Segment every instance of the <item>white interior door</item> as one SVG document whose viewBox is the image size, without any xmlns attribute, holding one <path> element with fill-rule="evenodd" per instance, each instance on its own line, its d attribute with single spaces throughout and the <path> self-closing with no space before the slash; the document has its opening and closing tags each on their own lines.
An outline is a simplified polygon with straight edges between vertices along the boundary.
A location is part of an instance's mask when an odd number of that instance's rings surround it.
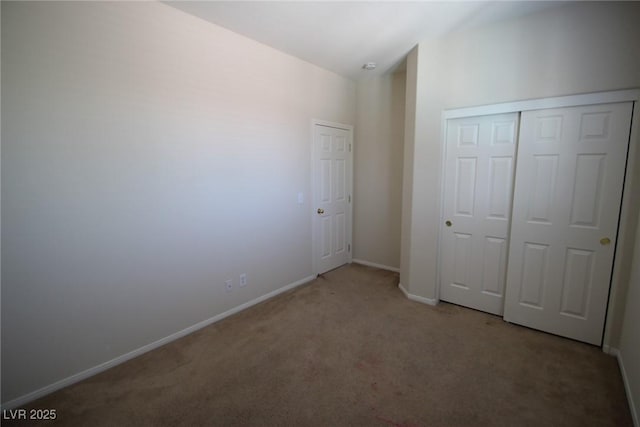
<svg viewBox="0 0 640 427">
<path fill-rule="evenodd" d="M 632 103 L 623 103 L 522 112 L 516 175 L 504 319 L 508 321 L 597 345 L 601 344 L 618 225 L 631 119 Z"/>
<path fill-rule="evenodd" d="M 351 152 L 352 136 L 350 130 L 315 124 L 314 129 L 313 155 L 314 233 L 314 272 L 320 274 L 338 267 L 351 261 Z"/>
<path fill-rule="evenodd" d="M 447 120 L 443 213 L 444 217 L 441 232 L 440 269 L 440 299 L 498 315 L 503 313 L 503 299 L 506 273 L 513 176 L 518 129 L 518 113 L 506 114 Z"/>
</svg>

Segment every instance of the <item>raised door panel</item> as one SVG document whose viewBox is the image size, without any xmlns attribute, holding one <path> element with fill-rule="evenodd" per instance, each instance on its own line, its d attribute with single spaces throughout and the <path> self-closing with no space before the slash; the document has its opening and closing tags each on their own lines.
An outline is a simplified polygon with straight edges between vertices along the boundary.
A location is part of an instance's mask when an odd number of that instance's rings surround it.
<svg viewBox="0 0 640 427">
<path fill-rule="evenodd" d="M 476 179 L 476 168 L 477 158 L 473 157 L 457 158 L 455 194 L 455 211 L 456 215 L 473 216 L 474 214 L 475 199 Z"/>
<path fill-rule="evenodd" d="M 549 249 L 547 245 L 526 242 L 524 245 L 522 260 L 522 273 L 519 282 L 519 304 L 538 309 L 543 309 L 543 299 L 544 293 L 548 279 L 548 267 L 547 269 Z"/>
<path fill-rule="evenodd" d="M 453 266 L 453 279 L 450 284 L 460 288 L 469 289 L 470 279 L 472 272 L 471 260 L 472 246 L 472 235 L 463 233 L 454 233 Z"/>
<path fill-rule="evenodd" d="M 332 164 L 331 159 L 320 159 L 320 174 L 319 185 L 320 203 L 330 203 L 332 199 L 332 184 L 331 180 L 332 174 Z"/>
<path fill-rule="evenodd" d="M 482 292 L 495 296 L 502 297 L 504 289 L 506 267 L 507 245 L 506 238 L 486 237 L 483 252 L 482 288 Z"/>
<path fill-rule="evenodd" d="M 571 316 L 577 316 L 582 319 L 587 319 L 588 300 L 590 295 L 591 284 L 593 283 L 594 276 L 593 266 L 594 252 L 592 251 L 568 248 L 565 260 L 560 309 L 560 314 Z"/>
<path fill-rule="evenodd" d="M 332 246 L 332 218 L 329 216 L 325 216 L 320 219 L 320 249 L 320 255 L 323 260 L 329 258 L 333 255 Z"/>
<path fill-rule="evenodd" d="M 334 251 L 336 255 L 346 252 L 346 215 L 343 213 L 339 213 L 334 216 L 335 226 L 334 232 L 335 238 L 335 246 Z"/>
<path fill-rule="evenodd" d="M 513 157 L 491 157 L 489 166 L 488 215 L 489 218 L 499 220 L 508 220 L 510 215 L 513 172 Z"/>
<path fill-rule="evenodd" d="M 533 155 L 533 175 L 526 193 L 528 209 L 528 221 L 532 222 L 551 224 L 551 214 L 554 201 L 555 191 L 557 187 L 557 179 L 558 155 Z"/>
<path fill-rule="evenodd" d="M 603 185 L 604 173 L 606 166 L 606 154 L 579 154 L 577 157 L 572 199 L 571 204 L 570 225 L 582 227 L 598 227 L 599 222 L 600 212 L 603 207 L 601 201 Z"/>
</svg>

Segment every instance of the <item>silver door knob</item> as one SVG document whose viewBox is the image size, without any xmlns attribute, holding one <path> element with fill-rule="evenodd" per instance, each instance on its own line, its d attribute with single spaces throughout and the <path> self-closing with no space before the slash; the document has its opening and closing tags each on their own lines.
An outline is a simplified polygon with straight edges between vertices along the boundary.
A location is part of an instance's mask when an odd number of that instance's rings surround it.
<svg viewBox="0 0 640 427">
<path fill-rule="evenodd" d="M 324 213 L 324 209 L 320 208 L 318 208 L 317 211 L 318 214 L 322 214 Z"/>
</svg>

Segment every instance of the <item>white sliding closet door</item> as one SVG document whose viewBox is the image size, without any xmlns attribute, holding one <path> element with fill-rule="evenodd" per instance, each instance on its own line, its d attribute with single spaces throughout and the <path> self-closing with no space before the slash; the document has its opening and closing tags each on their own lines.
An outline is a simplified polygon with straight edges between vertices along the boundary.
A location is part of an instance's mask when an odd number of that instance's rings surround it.
<svg viewBox="0 0 640 427">
<path fill-rule="evenodd" d="M 632 103 L 620 103 L 522 112 L 516 174 L 504 319 L 508 321 L 600 346 L 606 310 L 621 202 L 632 109 Z M 480 276 L 481 269 L 475 267 L 476 275 Z"/>
<path fill-rule="evenodd" d="M 511 206 L 514 159 L 518 129 L 518 113 L 506 114 L 447 120 L 444 196 L 443 207 L 444 218 L 441 231 L 440 270 L 440 299 L 498 315 L 503 314 L 503 303 L 508 245 L 508 236 Z"/>
</svg>

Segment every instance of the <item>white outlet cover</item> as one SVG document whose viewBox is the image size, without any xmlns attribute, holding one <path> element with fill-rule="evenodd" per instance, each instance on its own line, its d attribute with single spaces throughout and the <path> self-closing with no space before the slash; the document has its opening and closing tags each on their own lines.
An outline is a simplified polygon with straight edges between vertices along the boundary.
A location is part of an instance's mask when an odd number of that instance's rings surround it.
<svg viewBox="0 0 640 427">
<path fill-rule="evenodd" d="M 231 291 L 233 287 L 232 280 L 226 280 L 225 283 L 225 288 L 226 292 L 230 292 Z"/>
<path fill-rule="evenodd" d="M 240 286 L 242 287 L 247 285 L 247 277 L 244 273 L 240 275 Z"/>
</svg>

